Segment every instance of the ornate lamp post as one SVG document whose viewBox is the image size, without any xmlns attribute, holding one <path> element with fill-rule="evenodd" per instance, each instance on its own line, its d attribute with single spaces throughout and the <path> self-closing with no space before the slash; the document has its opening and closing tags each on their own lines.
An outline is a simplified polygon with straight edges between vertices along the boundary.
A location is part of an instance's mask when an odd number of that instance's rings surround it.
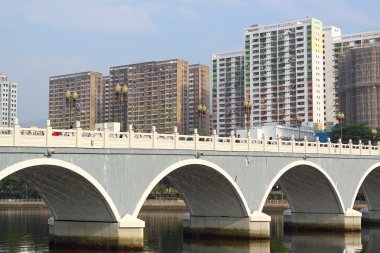
<svg viewBox="0 0 380 253">
<path fill-rule="evenodd" d="M 298 115 L 297 114 L 295 121 L 296 119 L 296 124 L 298 128 L 298 138 L 300 141 L 300 129 L 302 125 L 302 123 L 304 120 L 304 118 L 302 116 Z"/>
<path fill-rule="evenodd" d="M 71 93 L 69 89 L 67 89 L 65 93 L 66 105 L 69 110 L 69 129 L 72 129 L 73 127 L 71 120 L 72 109 L 75 108 L 78 97 L 78 93 L 76 91 L 72 92 Z"/>
<path fill-rule="evenodd" d="M 115 87 L 115 91 L 116 97 L 118 100 L 119 104 L 119 108 L 120 126 L 120 131 L 122 131 L 122 114 L 123 110 L 122 106 L 126 100 L 125 98 L 126 98 L 128 92 L 128 88 L 124 83 L 124 85 L 122 88 L 118 83 Z"/>
<path fill-rule="evenodd" d="M 345 116 L 343 112 L 341 112 L 336 115 L 336 119 L 338 120 L 340 128 L 340 138 L 342 141 L 342 136 L 343 124 Z"/>
<path fill-rule="evenodd" d="M 198 116 L 198 128 L 200 132 L 201 129 L 201 123 L 202 119 L 204 119 L 206 115 L 207 109 L 206 105 L 199 104 L 197 107 L 196 112 L 197 110 Z"/>
<path fill-rule="evenodd" d="M 248 132 L 250 128 L 250 119 L 252 108 L 252 102 L 250 100 L 246 100 L 244 103 L 244 107 L 246 123 L 247 136 L 248 138 Z"/>
<path fill-rule="evenodd" d="M 377 145 L 376 140 L 377 133 L 377 129 L 376 128 L 372 128 L 371 130 L 372 138 L 372 143 L 373 145 Z"/>
</svg>

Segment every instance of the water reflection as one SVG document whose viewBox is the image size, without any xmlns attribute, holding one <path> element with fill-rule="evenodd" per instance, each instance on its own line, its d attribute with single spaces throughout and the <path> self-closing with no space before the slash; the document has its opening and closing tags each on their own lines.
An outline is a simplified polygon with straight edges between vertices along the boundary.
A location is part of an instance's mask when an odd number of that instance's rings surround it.
<svg viewBox="0 0 380 253">
<path fill-rule="evenodd" d="M 208 253 L 212 252 L 225 253 L 270 253 L 270 241 L 266 240 L 250 241 L 251 242 L 243 241 L 199 241 L 185 240 L 183 244 L 183 253 Z"/>
<path fill-rule="evenodd" d="M 230 253 L 234 252 L 241 253 L 266 253 L 291 252 L 296 253 L 300 252 L 315 253 L 320 252 L 327 253 L 332 252 L 347 253 L 361 252 L 372 253 L 380 251 L 380 228 L 374 227 L 368 228 L 364 227 L 362 233 L 342 233 L 338 234 L 326 233 L 283 233 L 282 221 L 282 217 L 281 213 L 269 213 L 272 217 L 271 230 L 272 236 L 270 240 L 264 241 L 206 241 L 183 239 L 182 234 L 182 224 L 183 212 L 171 211 L 148 211 L 142 212 L 138 217 L 146 222 L 146 228 L 144 233 L 145 243 L 144 249 L 142 253 L 154 252 L 161 253 Z M 0 209 L 0 252 L 41 252 L 64 253 L 87 253 L 116 252 L 114 251 L 105 249 L 98 251 L 83 249 L 49 249 L 48 244 L 48 232 L 47 219 L 49 216 L 49 211 L 45 209 Z"/>
<path fill-rule="evenodd" d="M 286 248 L 291 252 L 297 253 L 298 252 L 318 253 L 321 252 L 327 253 L 344 252 L 351 253 L 358 252 L 362 252 L 362 248 L 361 233 L 355 232 L 350 233 L 301 233 L 287 233 L 284 235 L 283 242 Z"/>
</svg>

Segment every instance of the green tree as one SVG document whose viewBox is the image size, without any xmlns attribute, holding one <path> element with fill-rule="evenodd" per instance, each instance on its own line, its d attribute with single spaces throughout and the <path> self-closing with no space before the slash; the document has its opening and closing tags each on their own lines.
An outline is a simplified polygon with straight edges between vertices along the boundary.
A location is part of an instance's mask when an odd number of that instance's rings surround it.
<svg viewBox="0 0 380 253">
<path fill-rule="evenodd" d="M 36 198 L 40 198 L 40 196 L 23 181 L 22 178 L 16 175 L 11 175 L 7 177 L 0 181 L 0 198 L 3 199 L 17 199 Z"/>
<path fill-rule="evenodd" d="M 363 124 L 349 124 L 347 125 L 343 125 L 343 126 L 342 130 L 338 125 L 334 127 L 331 133 L 331 141 L 333 142 L 337 142 L 341 135 L 341 129 L 342 131 L 342 142 L 344 143 L 348 143 L 350 139 L 352 140 L 353 144 L 358 144 L 361 139 L 363 144 L 367 144 L 369 140 L 370 141 L 376 141 L 376 143 L 379 139 L 379 133 L 375 136 L 372 135 L 372 129 L 369 127 Z"/>
</svg>

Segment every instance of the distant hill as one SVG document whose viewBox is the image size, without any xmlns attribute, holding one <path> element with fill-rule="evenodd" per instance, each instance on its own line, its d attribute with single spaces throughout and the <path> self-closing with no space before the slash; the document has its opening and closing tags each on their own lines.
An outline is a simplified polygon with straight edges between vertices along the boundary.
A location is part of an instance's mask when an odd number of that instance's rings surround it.
<svg viewBox="0 0 380 253">
<path fill-rule="evenodd" d="M 40 128 L 45 128 L 46 126 L 46 119 L 36 119 L 38 120 L 34 120 L 25 122 L 20 122 L 20 126 L 23 127 L 27 127 L 34 126 Z"/>
</svg>

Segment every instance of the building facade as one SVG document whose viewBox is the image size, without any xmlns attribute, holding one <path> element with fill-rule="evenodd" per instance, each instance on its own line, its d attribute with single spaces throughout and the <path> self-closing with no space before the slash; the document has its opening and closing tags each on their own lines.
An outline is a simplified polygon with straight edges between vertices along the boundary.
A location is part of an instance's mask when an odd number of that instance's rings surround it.
<svg viewBox="0 0 380 253">
<path fill-rule="evenodd" d="M 109 99 L 109 109 L 106 113 L 107 117 L 113 122 L 121 122 L 121 130 L 125 131 L 127 125 L 132 124 L 134 131 L 147 132 L 151 131 L 153 125 L 156 127 L 157 132 L 164 133 L 171 133 L 173 130 L 173 125 L 177 127 L 179 133 L 183 133 L 187 131 L 184 127 L 183 109 L 184 89 L 189 86 L 189 63 L 184 60 L 175 59 L 164 61 L 154 61 L 142 63 L 111 67 L 110 70 L 110 79 L 109 94 L 105 94 Z M 128 90 L 125 96 L 122 100 L 115 93 L 115 89 L 116 85 L 127 86 Z"/>
<path fill-rule="evenodd" d="M 109 103 L 113 101 L 111 97 L 110 97 L 112 92 L 111 91 L 112 88 L 110 86 L 110 76 L 104 76 L 103 79 L 103 117 L 102 122 L 112 122 L 112 117 L 110 112 L 112 109 L 112 104 Z"/>
<path fill-rule="evenodd" d="M 380 45 L 372 46 L 347 50 L 339 59 L 339 78 L 340 86 L 339 93 L 341 110 L 345 113 L 345 121 L 348 123 L 363 123 L 372 128 L 380 128 Z"/>
<path fill-rule="evenodd" d="M 16 82 L 12 82 L 8 81 L 7 76 L 3 75 L 0 74 L 0 107 L 1 117 L 0 126 L 5 127 L 11 127 L 13 124 L 14 118 L 18 117 L 17 116 L 17 88 L 18 84 Z"/>
<path fill-rule="evenodd" d="M 209 66 L 198 64 L 189 65 L 189 79 L 188 86 L 184 86 L 183 101 L 183 130 L 184 134 L 190 134 L 194 133 L 194 129 L 196 128 L 200 134 L 204 134 L 208 135 L 210 132 L 210 80 L 209 76 L 210 74 L 210 70 Z M 197 107 L 202 106 L 202 111 Z"/>
<path fill-rule="evenodd" d="M 212 128 L 216 130 L 218 135 L 223 136 L 229 136 L 232 130 L 240 129 L 245 127 L 246 123 L 243 104 L 244 105 L 244 51 L 232 51 L 228 52 L 216 53 L 212 55 L 213 66 L 212 71 Z"/>
<path fill-rule="evenodd" d="M 256 125 L 276 124 L 289 126 L 296 124 L 295 119 L 297 115 L 304 117 L 306 125 L 312 126 L 317 130 L 322 130 L 324 123 L 323 59 L 323 22 L 313 18 L 264 26 L 254 25 L 244 30 L 245 42 L 244 58 L 245 84 L 245 97 L 253 103 L 252 109 L 251 122 Z"/>
<path fill-rule="evenodd" d="M 324 105 L 325 113 L 324 111 L 325 119 L 325 126 L 327 130 L 330 130 L 336 122 L 336 114 L 338 113 L 336 105 L 338 103 L 336 95 L 336 87 L 338 72 L 338 66 L 336 63 L 336 59 L 334 47 L 334 39 L 341 36 L 341 30 L 336 27 L 332 26 L 330 27 L 326 27 L 323 29 L 324 49 L 324 60 L 323 64 L 324 70 L 324 92 L 325 96 Z"/>
<path fill-rule="evenodd" d="M 342 35 L 340 29 L 335 27 L 328 27 L 324 29 L 324 36 L 326 48 L 325 49 L 325 61 L 326 59 L 325 69 L 326 105 L 326 122 L 331 125 L 336 123 L 335 115 L 341 111 L 339 99 L 340 80 L 339 79 L 339 57 L 344 54 L 349 50 L 355 48 L 359 48 L 377 44 L 380 42 L 380 31 L 367 32 L 352 34 Z"/>
<path fill-rule="evenodd" d="M 57 76 L 49 77 L 49 117 L 53 128 L 66 129 L 72 128 L 75 124 L 75 121 L 80 121 L 82 129 L 95 130 L 95 123 L 99 123 L 103 121 L 103 81 L 102 74 L 97 72 L 90 71 L 80 73 Z M 68 90 L 72 96 L 67 100 L 65 95 Z M 72 98 L 75 91 L 77 94 L 77 99 Z"/>
</svg>

